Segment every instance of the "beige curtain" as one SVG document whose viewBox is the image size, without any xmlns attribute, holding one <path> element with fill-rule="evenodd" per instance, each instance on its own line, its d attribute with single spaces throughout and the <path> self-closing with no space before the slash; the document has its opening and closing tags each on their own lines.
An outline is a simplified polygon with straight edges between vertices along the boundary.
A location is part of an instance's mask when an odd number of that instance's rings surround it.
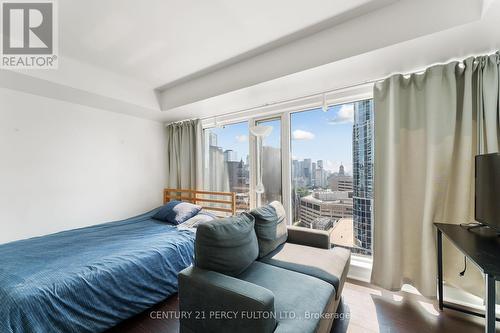
<svg viewBox="0 0 500 333">
<path fill-rule="evenodd" d="M 195 120 L 189 120 L 170 124 L 166 126 L 167 158 L 167 186 L 171 188 L 194 189 L 201 189 L 203 183 L 202 179 L 203 173 L 203 154 L 202 131 L 201 121 L 197 119 Z"/>
<path fill-rule="evenodd" d="M 376 84 L 374 90 L 375 114 L 375 154 L 374 233 L 372 282 L 389 290 L 399 290 L 405 282 L 414 285 L 424 296 L 436 296 L 436 250 L 434 222 L 451 223 L 465 223 L 474 221 L 474 158 L 480 145 L 488 148 L 488 153 L 499 149 L 498 54 L 492 56 L 466 59 L 463 63 L 454 62 L 429 68 L 422 74 L 414 74 L 407 77 L 396 75 Z M 483 283 L 479 272 L 470 264 L 465 278 L 458 278 L 458 273 L 463 267 L 463 257 L 449 244 L 445 243 L 445 281 L 482 296 Z"/>
</svg>

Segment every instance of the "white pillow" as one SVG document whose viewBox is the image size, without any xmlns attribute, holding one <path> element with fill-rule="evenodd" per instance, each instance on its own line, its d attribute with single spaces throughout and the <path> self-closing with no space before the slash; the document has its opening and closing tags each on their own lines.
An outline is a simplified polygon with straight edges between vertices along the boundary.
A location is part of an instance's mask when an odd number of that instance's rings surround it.
<svg viewBox="0 0 500 333">
<path fill-rule="evenodd" d="M 197 227 L 197 226 L 201 224 L 215 219 L 216 217 L 212 214 L 208 212 L 202 211 L 198 213 L 198 214 L 187 220 L 183 223 L 177 226 L 178 229 L 186 229 L 194 231 Z"/>
</svg>

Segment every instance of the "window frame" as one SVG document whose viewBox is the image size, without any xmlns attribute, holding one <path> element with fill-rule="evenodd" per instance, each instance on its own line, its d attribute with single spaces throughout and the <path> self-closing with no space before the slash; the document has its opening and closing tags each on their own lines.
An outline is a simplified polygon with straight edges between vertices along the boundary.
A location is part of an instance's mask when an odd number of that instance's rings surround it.
<svg viewBox="0 0 500 333">
<path fill-rule="evenodd" d="M 270 121 L 275 120 L 280 120 L 280 129 L 281 159 L 282 163 L 281 166 L 282 170 L 281 175 L 282 198 L 284 207 L 286 212 L 288 212 L 288 210 L 285 198 L 288 198 L 285 189 L 286 178 L 285 177 L 286 171 L 285 160 L 287 155 L 284 150 L 285 142 L 285 134 L 286 130 L 284 129 L 285 125 L 284 118 L 286 118 L 284 113 L 277 113 L 279 114 L 264 116 L 258 116 L 254 117 L 249 120 L 249 127 L 256 126 L 260 122 Z M 254 136 L 250 135 L 250 155 L 253 156 L 252 161 L 250 173 L 250 184 L 251 191 L 255 194 L 251 196 L 253 199 L 253 207 L 259 206 L 258 197 L 255 192 L 256 180 L 256 172 L 257 168 L 255 156 L 257 146 L 256 141 Z"/>
<path fill-rule="evenodd" d="M 254 108 L 243 111 L 237 112 L 206 118 L 202 122 L 203 130 L 216 127 L 216 125 L 228 125 L 248 121 L 249 128 L 254 125 L 259 121 L 271 120 L 281 118 L 281 145 L 282 167 L 282 185 L 283 205 L 285 209 L 289 226 L 294 222 L 291 220 L 292 214 L 291 185 L 291 114 L 300 112 L 309 111 L 322 106 L 322 102 L 323 94 L 316 94 L 304 98 L 266 105 L 259 108 Z M 373 99 L 373 84 L 366 84 L 348 88 L 325 93 L 325 99 L 328 106 L 332 106 L 354 102 L 367 99 Z M 250 168 L 249 172 L 250 182 L 250 210 L 257 206 L 255 190 L 256 163 L 255 165 L 256 143 L 255 138 L 248 132 L 249 142 L 249 158 Z M 372 236 L 373 234 L 373 223 L 372 225 Z"/>
</svg>

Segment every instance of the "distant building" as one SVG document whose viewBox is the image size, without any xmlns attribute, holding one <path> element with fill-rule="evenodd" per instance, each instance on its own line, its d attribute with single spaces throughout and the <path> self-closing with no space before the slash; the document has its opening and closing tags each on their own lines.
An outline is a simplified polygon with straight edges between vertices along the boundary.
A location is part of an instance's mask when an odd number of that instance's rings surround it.
<svg viewBox="0 0 500 333">
<path fill-rule="evenodd" d="M 268 146 L 264 146 L 262 152 L 262 157 L 263 169 L 262 180 L 265 190 L 261 198 L 261 204 L 266 204 L 276 200 L 282 202 L 282 188 L 281 159 L 281 150 L 282 149 Z"/>
<path fill-rule="evenodd" d="M 315 198 L 322 201 L 331 201 L 349 199 L 349 193 L 344 191 L 340 191 L 322 190 L 315 190 L 312 195 Z"/>
<path fill-rule="evenodd" d="M 237 162 L 238 160 L 237 152 L 233 150 L 225 150 L 224 153 L 224 160 L 227 162 Z"/>
<path fill-rule="evenodd" d="M 236 192 L 236 205 L 238 210 L 245 210 L 249 208 L 249 168 L 248 163 L 244 163 L 243 160 L 235 160 L 237 156 L 236 152 L 232 150 L 224 150 L 217 146 L 217 135 L 214 133 L 209 133 L 208 139 L 209 143 L 208 155 L 206 161 L 208 165 L 205 170 L 205 187 L 213 191 Z"/>
<path fill-rule="evenodd" d="M 328 186 L 328 180 L 329 172 L 326 170 L 322 168 L 317 168 L 315 174 L 315 186 L 321 188 L 327 188 Z"/>
<path fill-rule="evenodd" d="M 249 181 L 248 183 L 249 176 L 243 160 L 239 161 L 229 161 L 225 162 L 227 171 L 227 176 L 229 184 L 229 192 L 235 192 L 238 194 L 236 204 L 238 209 L 247 209 L 249 202 Z"/>
<path fill-rule="evenodd" d="M 311 226 L 312 229 L 321 230 L 328 230 L 332 228 L 336 220 L 332 218 L 328 217 L 319 217 L 312 221 Z"/>
<path fill-rule="evenodd" d="M 292 159 L 292 174 L 293 180 L 297 179 L 302 176 L 302 171 L 301 162 L 298 160 L 294 159 L 293 161 Z"/>
<path fill-rule="evenodd" d="M 329 185 L 331 190 L 334 191 L 353 191 L 353 177 L 345 174 L 344 168 L 345 167 L 341 164 L 339 168 L 339 172 L 333 175 L 329 178 Z"/>
<path fill-rule="evenodd" d="M 312 183 L 312 163 L 311 159 L 304 159 L 302 163 L 303 163 L 303 177 L 305 178 L 305 182 L 309 187 Z"/>
<path fill-rule="evenodd" d="M 352 199 L 348 197 L 348 192 L 316 191 L 311 194 L 300 198 L 300 217 L 301 225 L 305 227 L 312 228 L 313 226 L 313 221 L 321 217 L 327 217 L 336 220 L 345 217 L 352 217 L 353 203 Z"/>
<path fill-rule="evenodd" d="M 364 100 L 354 104 L 353 147 L 353 195 L 354 205 L 353 214 L 354 236 L 356 240 L 356 244 L 364 254 L 372 254 L 372 248 L 373 198 L 373 159 L 374 155 L 373 136 L 373 100 Z"/>
<path fill-rule="evenodd" d="M 226 166 L 223 153 L 222 148 L 215 146 L 209 146 L 208 167 L 209 173 L 205 175 L 205 186 L 209 189 L 213 191 L 229 191 L 230 189 Z"/>
<path fill-rule="evenodd" d="M 214 132 L 209 131 L 209 136 L 208 140 L 209 142 L 209 146 L 212 146 L 217 147 L 218 145 L 217 134 L 213 133 Z"/>
<path fill-rule="evenodd" d="M 317 183 L 316 179 L 317 167 L 316 162 L 312 162 L 312 166 L 311 171 L 312 180 L 311 185 L 314 186 L 318 186 Z"/>
</svg>

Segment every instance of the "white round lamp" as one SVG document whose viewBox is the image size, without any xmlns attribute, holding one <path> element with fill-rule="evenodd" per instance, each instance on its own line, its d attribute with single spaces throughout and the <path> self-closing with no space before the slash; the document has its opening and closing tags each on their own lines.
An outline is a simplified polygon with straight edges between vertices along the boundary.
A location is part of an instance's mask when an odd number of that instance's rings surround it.
<svg viewBox="0 0 500 333">
<path fill-rule="evenodd" d="M 266 126 L 258 125 L 250 128 L 251 134 L 255 136 L 257 141 L 257 152 L 256 156 L 257 172 L 257 184 L 255 190 L 256 193 L 260 195 L 260 194 L 264 193 L 265 189 L 262 180 L 262 165 L 261 161 L 262 147 L 262 142 L 264 138 L 271 134 L 273 128 L 270 126 Z"/>
</svg>

